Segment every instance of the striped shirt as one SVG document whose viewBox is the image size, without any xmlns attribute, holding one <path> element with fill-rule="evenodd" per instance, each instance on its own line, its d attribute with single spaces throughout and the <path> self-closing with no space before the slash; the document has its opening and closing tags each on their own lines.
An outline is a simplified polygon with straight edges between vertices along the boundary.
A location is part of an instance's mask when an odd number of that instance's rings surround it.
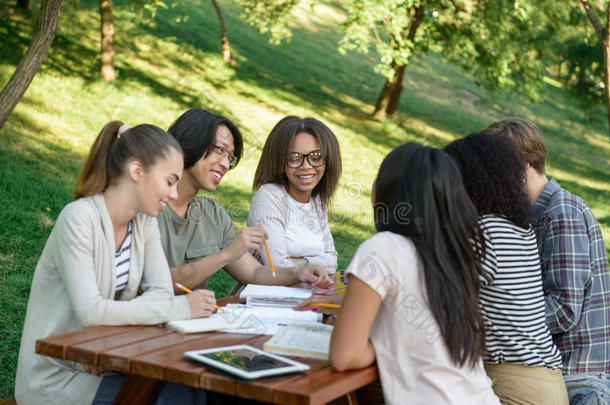
<svg viewBox="0 0 610 405">
<path fill-rule="evenodd" d="M 129 222 L 126 234 L 119 250 L 115 254 L 115 263 L 116 283 L 115 294 L 125 289 L 129 279 L 131 243 L 131 237 L 132 231 L 131 222 Z"/>
<path fill-rule="evenodd" d="M 492 215 L 485 215 L 480 220 L 486 242 L 486 254 L 483 261 L 482 283 L 479 302 L 486 329 L 486 351 L 485 362 L 491 364 L 512 363 L 556 369 L 562 366 L 560 353 L 553 341 L 549 330 L 545 322 L 545 307 L 536 239 L 533 229 L 524 229 L 503 218 Z"/>
<path fill-rule="evenodd" d="M 610 373 L 610 273 L 606 249 L 599 224 L 590 209 L 581 198 L 561 188 L 556 179 L 551 179 L 544 187 L 534 206 L 534 224 L 539 246 L 546 303 L 546 320 L 555 341 L 563 356 L 563 374 L 600 373 Z"/>
</svg>

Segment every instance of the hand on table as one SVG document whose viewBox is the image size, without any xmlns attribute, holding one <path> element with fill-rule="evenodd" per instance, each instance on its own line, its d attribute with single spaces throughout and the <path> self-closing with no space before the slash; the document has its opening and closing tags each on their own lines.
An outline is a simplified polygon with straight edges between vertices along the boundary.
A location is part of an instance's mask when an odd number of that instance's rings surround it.
<svg viewBox="0 0 610 405">
<path fill-rule="evenodd" d="M 328 296 L 314 296 L 304 301 L 300 304 L 293 308 L 294 310 L 301 311 L 311 310 L 315 312 L 325 313 L 330 314 L 337 315 L 341 308 L 331 308 L 313 305 L 310 305 L 310 303 L 321 303 L 330 304 L 341 305 L 344 297 L 343 295 L 330 295 Z"/>
<path fill-rule="evenodd" d="M 212 314 L 216 306 L 216 301 L 214 292 L 209 290 L 202 290 L 200 289 L 186 295 L 187 300 L 189 304 L 191 311 L 191 318 L 208 317 Z"/>
<path fill-rule="evenodd" d="M 328 275 L 326 271 L 323 267 L 319 266 L 309 266 L 307 267 L 301 267 L 296 270 L 296 278 L 300 281 L 306 282 L 313 287 L 315 287 L 328 290 L 334 286 L 334 282 Z"/>
</svg>

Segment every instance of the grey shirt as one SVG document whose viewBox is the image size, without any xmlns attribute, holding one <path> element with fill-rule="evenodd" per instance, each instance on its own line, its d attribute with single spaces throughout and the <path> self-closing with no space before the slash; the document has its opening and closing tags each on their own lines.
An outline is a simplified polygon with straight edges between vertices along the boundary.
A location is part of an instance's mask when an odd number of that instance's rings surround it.
<svg viewBox="0 0 610 405">
<path fill-rule="evenodd" d="M 181 217 L 168 204 L 157 217 L 161 238 L 161 242 L 170 267 L 175 267 L 195 261 L 221 250 L 229 245 L 236 235 L 235 228 L 231 219 L 225 210 L 213 199 L 196 195 L 190 202 L 186 218 Z M 205 288 L 207 281 L 200 287 Z"/>
</svg>

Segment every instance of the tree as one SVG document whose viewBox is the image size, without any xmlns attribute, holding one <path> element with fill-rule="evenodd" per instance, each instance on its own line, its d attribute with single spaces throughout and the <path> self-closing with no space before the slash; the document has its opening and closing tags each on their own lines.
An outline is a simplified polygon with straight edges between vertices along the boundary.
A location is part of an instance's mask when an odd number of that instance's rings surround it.
<svg viewBox="0 0 610 405">
<path fill-rule="evenodd" d="M 598 16 L 598 10 L 592 6 L 588 0 L 579 0 L 585 11 L 589 20 L 593 26 L 601 42 L 602 48 L 603 66 L 604 100 L 606 105 L 609 130 L 609 137 L 610 135 L 610 91 L 609 87 L 610 81 L 610 1 L 607 2 L 606 7 L 605 27 L 601 22 Z"/>
<path fill-rule="evenodd" d="M 101 41 L 100 56 L 101 63 L 100 74 L 102 79 L 108 82 L 114 82 L 116 75 L 114 64 L 114 58 L 115 54 L 114 45 L 114 40 L 113 7 L 112 0 L 99 0 Z"/>
<path fill-rule="evenodd" d="M 211 0 L 217 14 L 219 20 L 221 31 L 221 36 L 222 52 L 223 60 L 226 64 L 235 65 L 235 61 L 231 58 L 230 49 L 230 43 L 228 39 L 226 31 L 226 27 L 224 21 L 221 10 L 216 0 Z"/>
<path fill-rule="evenodd" d="M 234 0 L 243 10 L 241 17 L 245 19 L 249 24 L 257 29 L 260 33 L 269 35 L 269 42 L 275 45 L 279 45 L 284 41 L 290 41 L 292 34 L 287 25 L 289 16 L 293 9 L 299 4 L 300 0 Z"/>
<path fill-rule="evenodd" d="M 41 7 L 36 29 L 29 47 L 27 51 L 21 60 L 12 76 L 0 94 L 0 128 L 2 127 L 15 107 L 18 103 L 30 84 L 46 56 L 58 29 L 59 11 L 61 0 L 42 0 Z"/>
<path fill-rule="evenodd" d="M 444 57 L 474 73 L 480 84 L 491 90 L 499 88 L 519 89 L 534 99 L 541 86 L 542 65 L 534 47 L 529 49 L 523 45 L 531 42 L 540 31 L 528 18 L 528 13 L 533 11 L 511 0 L 343 0 L 342 4 L 347 14 L 340 51 L 355 50 L 367 53 L 373 43 L 380 58 L 375 70 L 387 79 L 379 95 L 373 115 L 378 118 L 384 118 L 397 112 L 402 90 L 402 81 L 405 70 L 414 54 L 422 54 L 433 48 L 442 52 Z"/>
</svg>

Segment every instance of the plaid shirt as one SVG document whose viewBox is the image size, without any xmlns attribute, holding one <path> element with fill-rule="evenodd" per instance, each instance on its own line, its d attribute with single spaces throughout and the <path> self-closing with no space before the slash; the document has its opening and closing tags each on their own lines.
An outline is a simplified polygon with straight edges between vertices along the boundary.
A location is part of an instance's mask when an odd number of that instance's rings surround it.
<svg viewBox="0 0 610 405">
<path fill-rule="evenodd" d="M 546 320 L 555 341 L 562 354 L 565 374 L 610 372 L 610 274 L 607 255 L 601 231 L 598 222 L 582 199 L 561 188 L 556 179 L 551 179 L 545 186 L 534 206 L 534 224 L 540 253 L 546 305 Z"/>
</svg>

